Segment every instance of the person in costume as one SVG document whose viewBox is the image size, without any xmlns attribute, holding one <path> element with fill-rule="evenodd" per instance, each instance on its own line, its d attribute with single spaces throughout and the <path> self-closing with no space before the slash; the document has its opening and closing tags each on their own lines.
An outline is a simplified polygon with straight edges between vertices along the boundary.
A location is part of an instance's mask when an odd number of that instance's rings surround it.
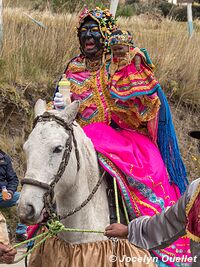
<svg viewBox="0 0 200 267">
<path fill-rule="evenodd" d="M 118 29 L 111 34 L 109 42 L 111 50 L 110 79 L 110 93 L 116 104 L 119 108 L 118 113 L 121 117 L 126 114 L 126 110 L 128 107 L 130 111 L 130 120 L 133 124 L 131 127 L 148 135 L 156 144 L 157 140 L 158 117 L 160 106 L 160 102 L 156 91 L 159 85 L 153 74 L 154 65 L 150 62 L 147 65 L 145 54 L 139 48 L 134 46 L 131 34 L 127 31 L 123 31 Z M 128 124 L 123 126 L 130 129 L 130 124 Z"/>
<path fill-rule="evenodd" d="M 105 229 L 105 235 L 115 237 L 128 237 L 129 241 L 136 246 L 142 248 L 149 250 L 160 249 L 165 248 L 172 244 L 176 240 L 182 236 L 187 234 L 190 239 L 190 246 L 193 259 L 192 267 L 200 267 L 200 178 L 191 183 L 187 188 L 186 192 L 182 196 L 175 204 L 159 214 L 154 215 L 153 217 L 145 216 L 140 217 L 130 222 L 128 226 L 120 224 L 113 224 L 109 226 Z M 200 140 L 200 131 L 193 131 L 189 134 L 194 138 Z M 199 153 L 200 151 L 200 145 L 199 147 Z"/>
<path fill-rule="evenodd" d="M 144 106 L 147 110 L 135 108 L 134 112 L 138 112 L 137 117 L 133 111 L 134 107 L 129 108 L 128 105 L 119 106 L 118 100 L 112 97 L 112 91 L 110 88 L 111 53 L 109 47 L 109 42 L 112 32 L 116 31 L 116 24 L 114 19 L 108 10 L 103 10 L 96 8 L 92 10 L 85 9 L 80 16 L 79 25 L 77 29 L 80 46 L 81 54 L 73 59 L 69 62 L 65 71 L 66 78 L 71 82 L 71 101 L 79 100 L 81 104 L 77 118 L 77 122 L 82 126 L 85 133 L 92 141 L 100 164 L 110 175 L 116 179 L 118 187 L 126 205 L 130 219 L 134 219 L 143 215 L 153 216 L 168 207 L 174 204 L 184 191 L 187 185 L 187 180 L 184 166 L 181 159 L 168 105 L 165 97 L 158 83 L 144 91 L 138 92 L 149 96 L 157 92 L 152 101 L 145 97 Z M 159 266 L 176 266 L 169 261 L 163 263 L 161 258 L 165 255 L 177 256 L 190 255 L 189 246 L 189 240 L 186 238 L 182 238 L 165 250 L 156 250 L 152 251 L 152 255 L 156 256 L 160 259 Z M 147 120 L 143 122 L 139 118 L 145 118 L 145 114 L 150 106 L 152 109 L 149 118 L 158 122 L 157 146 L 150 136 L 145 131 Z M 57 93 L 54 99 L 54 104 L 56 108 L 63 105 L 62 97 Z M 145 54 L 146 60 L 145 64 L 149 66 L 149 72 L 152 65 L 147 53 Z M 190 266 L 187 262 L 185 266 Z"/>
</svg>

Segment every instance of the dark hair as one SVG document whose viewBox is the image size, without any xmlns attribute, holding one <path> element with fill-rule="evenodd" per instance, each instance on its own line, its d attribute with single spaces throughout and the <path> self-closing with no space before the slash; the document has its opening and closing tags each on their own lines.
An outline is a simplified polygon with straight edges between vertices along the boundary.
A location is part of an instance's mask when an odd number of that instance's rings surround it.
<svg viewBox="0 0 200 267">
<path fill-rule="evenodd" d="M 128 33 L 128 35 L 132 37 L 131 33 L 129 31 L 115 30 L 116 31 L 112 32 L 111 36 L 120 35 L 125 34 L 123 33 Z"/>
</svg>

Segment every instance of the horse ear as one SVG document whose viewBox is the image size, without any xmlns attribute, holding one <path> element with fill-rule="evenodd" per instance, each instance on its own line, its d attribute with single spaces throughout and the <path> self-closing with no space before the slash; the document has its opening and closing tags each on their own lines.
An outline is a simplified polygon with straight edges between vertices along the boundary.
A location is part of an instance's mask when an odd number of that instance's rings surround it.
<svg viewBox="0 0 200 267">
<path fill-rule="evenodd" d="M 46 110 L 46 101 L 42 100 L 43 99 L 38 99 L 36 103 L 34 108 L 35 116 L 36 117 L 43 114 Z"/>
<path fill-rule="evenodd" d="M 76 117 L 80 107 L 80 101 L 74 101 L 69 105 L 62 111 L 61 116 L 69 125 L 72 124 Z"/>
</svg>

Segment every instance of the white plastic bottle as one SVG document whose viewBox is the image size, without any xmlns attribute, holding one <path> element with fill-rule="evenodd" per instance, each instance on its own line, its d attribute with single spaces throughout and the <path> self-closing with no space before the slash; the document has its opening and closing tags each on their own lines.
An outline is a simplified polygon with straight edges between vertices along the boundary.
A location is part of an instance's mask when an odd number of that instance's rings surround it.
<svg viewBox="0 0 200 267">
<path fill-rule="evenodd" d="M 71 103 L 70 90 L 70 81 L 67 79 L 65 74 L 63 74 L 63 76 L 61 80 L 59 81 L 58 85 L 59 93 L 61 93 L 63 95 L 64 105 L 65 106 L 70 104 Z"/>
</svg>

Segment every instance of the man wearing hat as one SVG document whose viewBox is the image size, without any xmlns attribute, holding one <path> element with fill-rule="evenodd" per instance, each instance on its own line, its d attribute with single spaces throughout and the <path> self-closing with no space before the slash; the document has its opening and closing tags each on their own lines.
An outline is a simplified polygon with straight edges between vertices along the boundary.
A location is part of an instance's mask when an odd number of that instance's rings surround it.
<svg viewBox="0 0 200 267">
<path fill-rule="evenodd" d="M 200 178 L 191 183 L 188 187 L 186 191 L 182 196 L 175 204 L 164 211 L 151 217 L 147 216 L 142 216 L 131 221 L 128 226 L 120 224 L 112 224 L 105 229 L 105 235 L 115 237 L 128 237 L 128 240 L 133 244 L 138 247 L 150 250 L 162 249 L 168 247 L 180 237 L 186 235 L 190 238 L 190 247 L 192 255 L 192 261 L 191 266 L 194 267 L 200 266 Z M 194 138 L 200 140 L 200 131 L 193 131 L 188 134 Z M 198 147 L 200 153 L 200 141 Z"/>
</svg>

